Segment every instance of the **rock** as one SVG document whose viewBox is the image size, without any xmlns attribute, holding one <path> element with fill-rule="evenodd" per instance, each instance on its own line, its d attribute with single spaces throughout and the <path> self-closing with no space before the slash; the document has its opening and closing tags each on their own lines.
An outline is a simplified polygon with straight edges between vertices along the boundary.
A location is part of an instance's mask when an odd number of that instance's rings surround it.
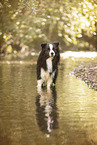
<svg viewBox="0 0 97 145">
<path fill-rule="evenodd" d="M 81 65 L 73 70 L 73 74 L 78 78 L 82 79 L 85 83 L 88 83 L 86 84 L 90 87 L 89 88 L 96 90 L 94 91 L 97 91 L 97 63 L 95 62 L 91 62 L 93 63 L 89 63 L 87 64 Z"/>
</svg>

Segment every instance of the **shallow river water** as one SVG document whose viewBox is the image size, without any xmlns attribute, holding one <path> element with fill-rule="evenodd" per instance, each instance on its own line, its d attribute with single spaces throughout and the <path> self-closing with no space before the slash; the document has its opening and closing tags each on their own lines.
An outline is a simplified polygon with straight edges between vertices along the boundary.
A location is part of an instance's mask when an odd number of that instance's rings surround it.
<svg viewBox="0 0 97 145">
<path fill-rule="evenodd" d="M 81 63 L 83 63 L 82 59 L 66 58 L 65 60 L 61 60 L 61 63 L 59 67 L 59 72 L 56 87 L 49 90 L 42 90 L 37 89 L 36 84 L 37 86 L 36 79 L 36 62 L 31 64 L 31 61 L 19 62 L 9 62 L 5 63 L 5 62 L 0 63 L 0 145 L 96 145 L 97 143 L 97 92 L 88 88 L 88 86 L 81 80 L 76 78 L 75 76 L 71 75 L 72 70 Z"/>
</svg>

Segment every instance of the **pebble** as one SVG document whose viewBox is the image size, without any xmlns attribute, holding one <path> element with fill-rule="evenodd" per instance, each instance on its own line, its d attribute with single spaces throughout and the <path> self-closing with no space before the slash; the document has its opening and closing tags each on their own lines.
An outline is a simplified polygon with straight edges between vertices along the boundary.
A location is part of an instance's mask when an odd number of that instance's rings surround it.
<svg viewBox="0 0 97 145">
<path fill-rule="evenodd" d="M 95 62 L 91 62 L 93 63 L 89 63 L 82 65 L 81 65 L 73 70 L 73 74 L 78 78 L 82 79 L 89 87 L 90 88 L 95 90 L 96 92 L 97 90 L 97 63 Z"/>
</svg>

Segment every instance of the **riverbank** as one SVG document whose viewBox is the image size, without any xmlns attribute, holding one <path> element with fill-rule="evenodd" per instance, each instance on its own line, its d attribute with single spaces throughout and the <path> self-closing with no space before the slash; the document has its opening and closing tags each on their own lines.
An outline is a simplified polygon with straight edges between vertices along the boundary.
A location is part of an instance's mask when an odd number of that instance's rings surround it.
<svg viewBox="0 0 97 145">
<path fill-rule="evenodd" d="M 60 54 L 63 61 L 65 61 L 65 59 L 72 58 L 72 60 L 76 60 L 77 58 L 77 60 L 82 59 L 82 60 L 84 63 L 83 58 L 86 62 L 90 62 L 92 60 L 96 62 L 87 63 L 83 65 L 78 66 L 80 67 L 75 68 L 73 72 L 76 77 L 81 79 L 86 82 L 89 87 L 90 88 L 95 90 L 96 92 L 97 90 L 97 62 L 96 64 L 97 58 L 97 52 L 82 52 L 84 51 L 78 52 L 67 51 L 65 52 Z M 38 57 L 38 53 L 32 52 L 31 51 L 29 55 L 29 53 L 25 53 L 11 54 L 5 56 L 1 56 L 0 59 L 0 65 L 1 63 L 4 64 L 29 64 L 27 63 L 32 64 L 36 64 L 37 58 Z"/>
<path fill-rule="evenodd" d="M 89 87 L 90 88 L 95 90 L 96 92 L 97 90 L 97 63 L 96 62 L 93 62 L 89 63 L 82 65 L 78 66 L 80 67 L 75 68 L 73 72 L 76 77 L 82 79 Z"/>
</svg>

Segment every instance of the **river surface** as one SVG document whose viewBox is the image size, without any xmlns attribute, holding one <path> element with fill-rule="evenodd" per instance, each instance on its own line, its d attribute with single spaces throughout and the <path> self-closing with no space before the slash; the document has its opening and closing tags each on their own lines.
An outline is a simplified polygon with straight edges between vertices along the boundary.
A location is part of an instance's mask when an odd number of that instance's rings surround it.
<svg viewBox="0 0 97 145">
<path fill-rule="evenodd" d="M 27 61 L 1 61 L 0 64 L 0 145 L 96 145 L 97 143 L 97 92 L 88 88 L 88 86 L 81 80 L 72 75 L 71 74 L 74 68 L 83 63 L 87 61 L 95 61 L 91 59 L 80 59 L 76 58 L 72 58 L 67 58 L 61 61 L 59 68 L 59 72 L 57 80 L 56 87 L 48 90 L 37 89 L 36 70 L 36 60 Z"/>
</svg>

